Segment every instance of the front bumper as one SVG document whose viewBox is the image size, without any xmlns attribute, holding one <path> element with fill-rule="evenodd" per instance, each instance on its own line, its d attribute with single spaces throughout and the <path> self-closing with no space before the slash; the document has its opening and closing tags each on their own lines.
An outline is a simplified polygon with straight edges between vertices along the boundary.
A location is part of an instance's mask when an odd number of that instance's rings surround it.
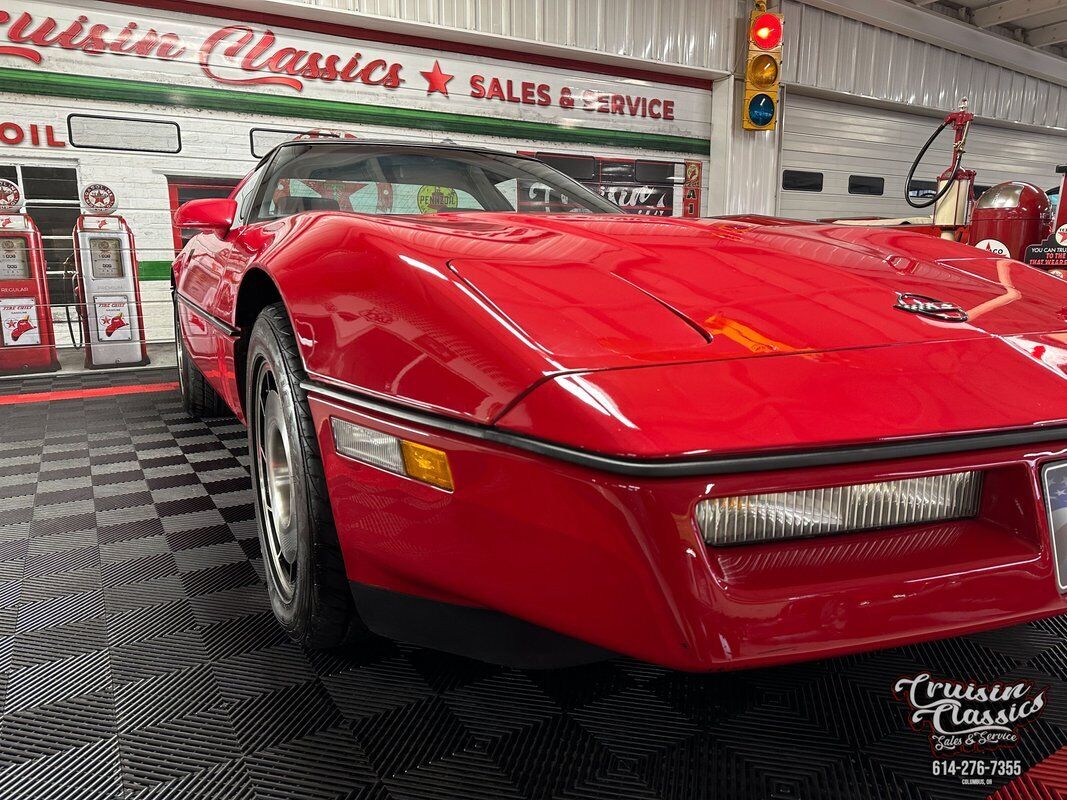
<svg viewBox="0 0 1067 800">
<path fill-rule="evenodd" d="M 310 399 L 347 573 L 352 582 L 442 602 L 491 609 L 609 650 L 678 669 L 696 671 L 750 667 L 856 652 L 997 627 L 1063 612 L 1067 605 L 1058 590 L 1038 481 L 1042 464 L 1067 457 L 1067 442 L 868 463 L 732 475 L 659 478 L 613 474 L 416 423 L 314 393 Z M 694 504 L 706 497 L 894 479 L 968 469 L 986 470 L 982 510 L 974 520 L 734 548 L 708 548 L 694 522 Z M 333 416 L 447 451 L 456 489 L 449 493 L 336 455 L 329 421 Z"/>
</svg>

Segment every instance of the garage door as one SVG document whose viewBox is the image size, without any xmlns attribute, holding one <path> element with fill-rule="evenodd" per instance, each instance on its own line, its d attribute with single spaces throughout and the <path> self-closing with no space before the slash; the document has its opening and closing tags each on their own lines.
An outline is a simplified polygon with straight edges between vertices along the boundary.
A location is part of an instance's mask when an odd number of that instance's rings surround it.
<svg viewBox="0 0 1067 800">
<path fill-rule="evenodd" d="M 784 117 L 779 200 L 779 212 L 782 216 L 806 219 L 833 216 L 910 216 L 923 214 L 910 208 L 903 199 L 905 178 L 916 153 L 939 123 L 940 119 L 794 94 L 788 97 Z M 976 185 L 981 187 L 1012 179 L 1027 180 L 1047 189 L 1060 183 L 1054 167 L 1067 161 L 1067 136 L 975 124 L 970 131 L 964 165 L 977 171 Z M 925 182 L 913 187 L 913 191 L 929 191 L 936 176 L 948 166 L 951 132 L 947 129 L 927 154 L 915 179 Z"/>
</svg>

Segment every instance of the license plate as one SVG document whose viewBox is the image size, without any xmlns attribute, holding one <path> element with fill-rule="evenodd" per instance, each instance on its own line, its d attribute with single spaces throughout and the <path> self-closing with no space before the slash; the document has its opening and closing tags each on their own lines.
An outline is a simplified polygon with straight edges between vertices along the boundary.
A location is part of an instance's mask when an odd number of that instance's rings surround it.
<svg viewBox="0 0 1067 800">
<path fill-rule="evenodd" d="M 1042 473 L 1043 487 L 1058 585 L 1061 591 L 1067 591 L 1067 565 L 1061 565 L 1061 561 L 1067 558 L 1067 462 L 1058 462 L 1045 466 Z"/>
</svg>

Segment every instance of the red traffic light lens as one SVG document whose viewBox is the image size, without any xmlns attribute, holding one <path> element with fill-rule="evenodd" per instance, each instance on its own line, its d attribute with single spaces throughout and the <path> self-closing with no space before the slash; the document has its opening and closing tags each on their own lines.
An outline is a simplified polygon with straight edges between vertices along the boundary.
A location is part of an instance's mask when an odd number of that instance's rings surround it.
<svg viewBox="0 0 1067 800">
<path fill-rule="evenodd" d="M 777 14 L 765 13 L 756 17 L 751 26 L 750 35 L 751 41 L 760 49 L 768 50 L 776 48 L 781 44 L 783 32 L 781 19 Z"/>
</svg>

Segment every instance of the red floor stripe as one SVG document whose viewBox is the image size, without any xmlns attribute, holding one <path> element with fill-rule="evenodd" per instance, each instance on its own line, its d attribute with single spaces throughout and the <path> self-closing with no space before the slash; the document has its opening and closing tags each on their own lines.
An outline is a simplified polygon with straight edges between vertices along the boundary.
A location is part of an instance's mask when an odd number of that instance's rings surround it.
<svg viewBox="0 0 1067 800">
<path fill-rule="evenodd" d="M 0 406 L 51 402 L 55 401 L 147 393 L 152 393 L 172 391 L 178 389 L 178 383 L 174 382 L 165 383 L 65 390 L 36 393 L 9 395 L 0 395 Z"/>
</svg>

